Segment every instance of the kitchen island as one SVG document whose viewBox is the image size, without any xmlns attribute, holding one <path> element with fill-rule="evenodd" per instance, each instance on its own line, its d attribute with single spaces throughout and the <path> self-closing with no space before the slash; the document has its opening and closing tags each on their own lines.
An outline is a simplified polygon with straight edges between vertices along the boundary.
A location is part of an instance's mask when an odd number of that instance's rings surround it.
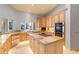
<svg viewBox="0 0 79 59">
<path fill-rule="evenodd" d="M 45 36 L 41 35 L 37 34 L 39 33 L 34 33 L 30 32 L 30 34 L 28 31 L 30 42 L 30 48 L 31 48 L 33 53 L 36 54 L 62 54 L 63 52 L 63 40 L 64 38 L 52 35 Z"/>
<path fill-rule="evenodd" d="M 8 53 L 8 52 L 10 49 L 18 44 L 20 44 L 18 43 L 24 41 L 29 40 L 30 44 L 30 47 L 33 53 L 36 54 L 62 54 L 63 52 L 63 38 L 62 37 L 58 37 L 54 35 L 50 35 L 50 33 L 48 34 L 49 33 L 43 34 L 41 34 L 37 32 L 15 32 L 5 35 L 1 35 L 1 39 L 2 39 L 0 47 L 0 53 L 4 54 L 2 53 Z M 4 37 L 5 37 L 5 38 L 4 39 Z"/>
</svg>

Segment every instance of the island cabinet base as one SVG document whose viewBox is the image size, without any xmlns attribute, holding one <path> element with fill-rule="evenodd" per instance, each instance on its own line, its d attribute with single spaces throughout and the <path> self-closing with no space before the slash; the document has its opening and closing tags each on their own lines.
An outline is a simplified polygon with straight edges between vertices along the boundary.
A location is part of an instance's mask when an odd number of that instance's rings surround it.
<svg viewBox="0 0 79 59">
<path fill-rule="evenodd" d="M 40 42 L 41 39 L 35 39 L 34 37 L 30 36 L 29 35 L 30 43 L 30 48 L 31 48 L 33 53 L 36 54 L 62 54 L 63 52 L 63 39 L 61 37 L 61 39 L 54 42 L 53 42 L 46 44 Z"/>
<path fill-rule="evenodd" d="M 54 43 L 52 44 L 46 45 L 40 44 L 40 54 L 53 54 L 54 53 L 55 55 L 55 44 Z"/>
<path fill-rule="evenodd" d="M 40 52 L 39 50 L 40 54 L 62 54 L 63 52 L 63 42 L 64 41 L 60 40 L 56 42 L 55 42 L 45 45 L 40 43 Z"/>
</svg>

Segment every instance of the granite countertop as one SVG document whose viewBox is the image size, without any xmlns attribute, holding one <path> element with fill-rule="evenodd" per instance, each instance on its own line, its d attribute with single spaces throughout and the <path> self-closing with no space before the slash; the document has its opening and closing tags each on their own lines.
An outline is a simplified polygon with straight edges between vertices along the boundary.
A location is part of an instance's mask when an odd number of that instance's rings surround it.
<svg viewBox="0 0 79 59">
<path fill-rule="evenodd" d="M 0 35 L 0 47 L 5 43 L 10 36 L 16 34 L 21 33 L 19 32 L 12 32 L 14 33 L 4 34 Z"/>
<path fill-rule="evenodd" d="M 2 46 L 4 44 L 11 34 L 2 34 L 4 35 L 0 35 L 0 46 Z"/>
<path fill-rule="evenodd" d="M 13 33 L 5 34 L 0 35 L 0 46 L 4 43 L 5 43 L 8 38 L 12 35 L 14 35 L 22 32 L 11 32 Z"/>
<path fill-rule="evenodd" d="M 43 44 L 47 44 L 55 42 L 64 38 L 56 36 L 45 36 L 47 37 L 37 34 L 39 33 L 28 32 L 29 35 L 33 37 L 33 38 L 37 40 L 41 43 Z"/>
<path fill-rule="evenodd" d="M 46 37 L 39 41 L 44 44 L 48 44 L 59 41 L 59 40 L 63 39 L 63 38 L 55 36 L 49 36 L 51 37 Z"/>
</svg>

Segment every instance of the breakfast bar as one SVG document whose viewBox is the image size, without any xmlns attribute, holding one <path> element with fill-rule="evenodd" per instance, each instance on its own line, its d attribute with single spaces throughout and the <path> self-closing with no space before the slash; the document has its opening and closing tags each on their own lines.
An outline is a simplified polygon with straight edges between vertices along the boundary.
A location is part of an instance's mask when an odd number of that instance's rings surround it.
<svg viewBox="0 0 79 59">
<path fill-rule="evenodd" d="M 30 48 L 31 48 L 33 53 L 36 54 L 62 54 L 63 52 L 63 38 L 62 37 L 54 36 L 50 35 L 52 36 L 47 36 L 45 37 L 41 35 L 40 35 L 37 33 L 27 33 L 29 34 L 30 44 Z"/>
</svg>

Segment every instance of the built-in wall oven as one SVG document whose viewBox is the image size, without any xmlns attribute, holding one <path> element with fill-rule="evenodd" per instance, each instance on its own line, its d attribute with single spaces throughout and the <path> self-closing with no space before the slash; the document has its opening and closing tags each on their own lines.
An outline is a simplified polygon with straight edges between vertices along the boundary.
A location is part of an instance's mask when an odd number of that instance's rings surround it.
<svg viewBox="0 0 79 59">
<path fill-rule="evenodd" d="M 55 23 L 55 36 L 57 36 L 62 37 L 63 35 L 63 24 L 61 23 Z"/>
</svg>

